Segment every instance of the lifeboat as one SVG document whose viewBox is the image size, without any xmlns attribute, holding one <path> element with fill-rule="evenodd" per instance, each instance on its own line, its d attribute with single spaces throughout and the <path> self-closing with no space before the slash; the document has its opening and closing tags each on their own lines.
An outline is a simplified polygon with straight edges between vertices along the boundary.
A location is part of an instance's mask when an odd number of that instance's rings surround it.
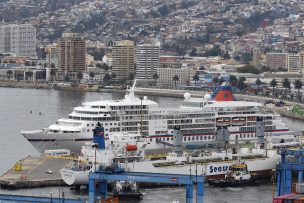
<svg viewBox="0 0 304 203">
<path fill-rule="evenodd" d="M 246 119 L 243 117 L 234 117 L 236 118 L 232 118 L 232 125 L 235 126 L 241 126 L 246 124 Z"/>
<path fill-rule="evenodd" d="M 129 151 L 137 151 L 137 145 L 133 144 L 127 144 L 126 146 L 126 150 Z"/>
<path fill-rule="evenodd" d="M 219 126 L 229 126 L 230 124 L 230 118 L 217 118 L 216 121 L 216 125 Z"/>
</svg>

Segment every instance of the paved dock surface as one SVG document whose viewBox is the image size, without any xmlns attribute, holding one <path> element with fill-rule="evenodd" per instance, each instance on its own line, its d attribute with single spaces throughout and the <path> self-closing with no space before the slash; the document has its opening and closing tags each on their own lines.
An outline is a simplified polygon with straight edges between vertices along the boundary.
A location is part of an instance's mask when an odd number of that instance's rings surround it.
<svg viewBox="0 0 304 203">
<path fill-rule="evenodd" d="M 20 161 L 22 165 L 22 171 L 16 171 L 14 166 L 8 171 L 1 176 L 0 177 L 0 186 L 3 188 L 13 189 L 33 187 L 50 186 L 54 186 L 63 184 L 63 182 L 59 171 L 72 161 L 70 160 L 59 158 L 53 158 L 41 156 L 42 157 L 27 157 Z M 45 170 L 49 169 L 53 173 L 46 173 Z"/>
</svg>

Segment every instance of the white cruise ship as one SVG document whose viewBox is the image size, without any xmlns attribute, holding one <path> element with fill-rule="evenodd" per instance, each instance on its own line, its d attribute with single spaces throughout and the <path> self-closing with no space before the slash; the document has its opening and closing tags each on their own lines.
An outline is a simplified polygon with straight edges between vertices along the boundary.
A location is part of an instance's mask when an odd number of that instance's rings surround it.
<svg viewBox="0 0 304 203">
<path fill-rule="evenodd" d="M 93 139 L 92 132 L 98 122 L 105 128 L 105 138 L 121 131 L 132 133 L 137 132 L 140 124 L 140 133 L 150 140 L 146 149 L 154 149 L 167 147 L 161 142 L 172 143 L 174 126 L 178 126 L 181 130 L 183 134 L 183 142 L 190 145 L 199 142 L 211 143 L 215 141 L 215 132 L 218 126 L 226 126 L 230 132 L 230 141 L 249 142 L 256 140 L 256 117 L 262 117 L 264 122 L 266 135 L 274 135 L 290 131 L 281 121 L 280 116 L 268 110 L 264 109 L 260 103 L 243 101 L 234 101 L 233 95 L 229 86 L 222 86 L 222 88 L 212 99 L 208 94 L 201 98 L 191 98 L 190 94 L 185 93 L 185 98 L 180 107 L 164 108 L 160 108 L 156 102 L 147 99 L 147 97 L 137 98 L 134 94 L 134 85 L 128 92 L 123 100 L 103 100 L 83 103 L 81 106 L 74 108 L 73 112 L 69 114 L 67 118 L 60 119 L 54 124 L 45 129 L 32 131 L 24 131 L 20 133 L 42 154 L 44 150 L 55 149 L 69 149 L 73 152 L 79 153 L 81 148 L 87 142 Z"/>
</svg>

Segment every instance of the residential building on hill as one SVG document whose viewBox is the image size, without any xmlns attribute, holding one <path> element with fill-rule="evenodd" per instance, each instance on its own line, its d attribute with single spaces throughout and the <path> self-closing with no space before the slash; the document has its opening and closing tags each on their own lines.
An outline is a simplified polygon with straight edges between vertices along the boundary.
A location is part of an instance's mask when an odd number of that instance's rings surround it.
<svg viewBox="0 0 304 203">
<path fill-rule="evenodd" d="M 19 56 L 33 57 L 36 56 L 36 28 L 33 26 L 29 24 L 1 24 L 0 27 L 0 53 L 13 53 Z"/>
</svg>

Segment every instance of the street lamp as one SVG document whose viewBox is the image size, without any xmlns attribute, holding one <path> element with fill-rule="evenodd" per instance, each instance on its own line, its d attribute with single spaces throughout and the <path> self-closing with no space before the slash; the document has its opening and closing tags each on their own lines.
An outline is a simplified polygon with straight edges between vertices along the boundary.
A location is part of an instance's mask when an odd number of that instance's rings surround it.
<svg viewBox="0 0 304 203">
<path fill-rule="evenodd" d="M 95 154 L 94 157 L 94 168 L 96 172 L 96 149 L 98 148 L 98 144 L 97 143 L 93 143 L 92 146 L 94 149 Z"/>
<path fill-rule="evenodd" d="M 140 132 L 142 136 L 142 131 L 143 119 L 142 115 L 143 111 L 142 113 L 143 109 L 143 105 L 142 103 L 143 101 L 143 97 L 140 97 L 141 103 L 141 113 L 140 111 L 141 116 L 140 119 L 141 117 L 140 125 L 141 123 L 140 128 Z"/>
</svg>

